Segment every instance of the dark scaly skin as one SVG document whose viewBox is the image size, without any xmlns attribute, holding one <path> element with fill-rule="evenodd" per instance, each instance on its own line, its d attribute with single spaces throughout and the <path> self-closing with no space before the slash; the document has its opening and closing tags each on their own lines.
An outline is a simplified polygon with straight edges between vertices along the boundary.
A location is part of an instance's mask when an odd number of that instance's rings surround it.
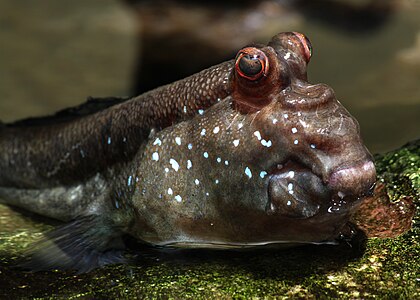
<svg viewBox="0 0 420 300">
<path fill-rule="evenodd" d="M 148 136 L 152 129 L 161 129 L 191 117 L 200 109 L 205 109 L 229 94 L 229 83 L 228 78 L 233 64 L 229 62 L 208 69 L 173 84 L 162 87 L 110 107 L 101 111 L 83 116 L 65 116 L 54 119 L 20 121 L 16 124 L 11 124 L 6 127 L 0 127 L 0 186 L 6 186 L 26 188 L 36 188 L 47 187 L 78 182 L 106 169 L 118 162 L 130 160 Z"/>
<path fill-rule="evenodd" d="M 275 36 L 267 46 L 259 45 L 242 49 L 234 62 L 230 61 L 173 84 L 96 112 L 53 124 L 51 119 L 33 126 L 17 124 L 2 128 L 0 141 L 2 150 L 0 195 L 9 203 L 62 220 L 76 220 L 50 234 L 35 253 L 32 268 L 75 268 L 83 271 L 120 260 L 112 251 L 120 246 L 121 235 L 128 234 L 153 245 L 192 247 L 244 247 L 271 244 L 334 243 L 365 196 L 370 194 L 376 175 L 372 158 L 361 140 L 358 123 L 336 99 L 332 89 L 324 84 L 311 84 L 307 82 L 306 68 L 311 56 L 310 42 L 300 33 L 283 33 Z M 86 150 L 87 158 L 82 156 L 79 150 Z M 205 113 L 196 110 L 207 107 Z M 51 142 L 61 134 L 61 140 Z"/>
</svg>

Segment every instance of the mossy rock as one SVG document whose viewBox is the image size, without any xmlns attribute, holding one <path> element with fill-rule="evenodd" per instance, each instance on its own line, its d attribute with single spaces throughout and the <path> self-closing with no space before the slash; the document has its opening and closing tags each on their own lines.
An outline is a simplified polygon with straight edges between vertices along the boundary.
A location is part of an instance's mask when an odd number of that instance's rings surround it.
<svg viewBox="0 0 420 300">
<path fill-rule="evenodd" d="M 15 266 L 25 251 L 45 231 L 51 229 L 54 224 L 38 217 L 0 205 L 0 297 L 13 299 L 30 297 L 53 298 L 195 298 L 272 298 L 357 298 L 420 299 L 420 215 L 419 211 L 420 177 L 420 139 L 390 153 L 376 156 L 378 177 L 387 184 L 391 199 L 397 200 L 402 196 L 412 196 L 417 207 L 412 230 L 394 239 L 356 239 L 350 244 L 344 243 L 338 246 L 312 246 L 281 250 L 267 249 L 246 252 L 224 251 L 161 251 L 144 247 L 132 252 L 133 262 L 129 264 L 110 266 L 84 274 L 60 271 L 40 272 L 35 273 L 20 271 Z"/>
</svg>

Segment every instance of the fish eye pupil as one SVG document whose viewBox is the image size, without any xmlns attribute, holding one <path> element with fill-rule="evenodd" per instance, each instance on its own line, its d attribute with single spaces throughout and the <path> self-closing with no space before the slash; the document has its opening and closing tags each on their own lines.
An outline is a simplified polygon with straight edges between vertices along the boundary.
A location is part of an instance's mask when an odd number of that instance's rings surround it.
<svg viewBox="0 0 420 300">
<path fill-rule="evenodd" d="M 241 72 L 245 75 L 250 77 L 254 77 L 259 74 L 260 74 L 263 68 L 260 58 L 258 56 L 254 55 L 244 54 L 240 59 L 238 63 L 238 66 Z"/>
</svg>

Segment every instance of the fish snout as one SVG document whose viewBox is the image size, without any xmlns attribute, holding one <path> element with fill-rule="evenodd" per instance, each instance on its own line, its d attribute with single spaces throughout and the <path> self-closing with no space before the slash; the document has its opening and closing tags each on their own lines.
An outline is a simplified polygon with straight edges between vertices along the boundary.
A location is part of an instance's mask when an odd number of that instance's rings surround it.
<svg viewBox="0 0 420 300">
<path fill-rule="evenodd" d="M 365 160 L 358 163 L 352 165 L 340 167 L 333 171 L 330 175 L 328 181 L 328 187 L 332 190 L 342 194 L 343 195 L 354 195 L 360 197 L 368 195 L 371 193 L 372 189 L 376 180 L 376 170 L 374 164 L 372 160 Z"/>
</svg>

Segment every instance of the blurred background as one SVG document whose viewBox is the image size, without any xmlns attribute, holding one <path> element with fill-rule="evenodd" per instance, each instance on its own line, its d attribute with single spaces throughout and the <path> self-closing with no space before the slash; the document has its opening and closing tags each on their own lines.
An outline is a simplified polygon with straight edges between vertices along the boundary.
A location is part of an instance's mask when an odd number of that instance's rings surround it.
<svg viewBox="0 0 420 300">
<path fill-rule="evenodd" d="M 49 114 L 57 110 L 84 102 L 87 96 L 130 96 L 190 75 L 204 68 L 234 57 L 238 49 L 252 42 L 266 43 L 272 36 L 281 31 L 300 31 L 309 37 L 315 49 L 309 68 L 309 81 L 327 83 L 335 90 L 337 97 L 359 121 L 364 139 L 369 149 L 374 153 L 390 150 L 420 136 L 420 0 L 253 0 L 174 1 L 164 0 L 143 1 L 139 0 L 0 0 L 0 120 L 7 122 L 25 117 Z"/>
</svg>

